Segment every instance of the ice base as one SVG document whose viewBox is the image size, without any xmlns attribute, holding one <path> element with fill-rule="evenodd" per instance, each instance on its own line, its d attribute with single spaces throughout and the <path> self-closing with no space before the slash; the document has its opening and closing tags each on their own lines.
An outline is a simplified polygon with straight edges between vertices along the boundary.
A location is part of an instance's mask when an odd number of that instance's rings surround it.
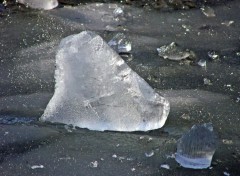
<svg viewBox="0 0 240 176">
<path fill-rule="evenodd" d="M 63 39 L 60 44 L 56 57 L 56 65 L 55 78 L 56 82 L 54 95 L 48 104 L 41 119 L 42 121 L 46 121 L 62 123 L 89 129 L 102 131 L 106 130 L 119 131 L 146 131 L 160 128 L 164 125 L 170 110 L 170 106 L 168 100 L 156 93 L 138 74 L 134 72 L 114 50 L 99 36 L 92 32 L 86 31 L 70 36 Z"/>
<path fill-rule="evenodd" d="M 175 156 L 175 160 L 182 166 L 186 168 L 199 169 L 204 169 L 210 167 L 212 159 L 212 157 L 211 156 L 204 158 L 189 158 L 185 156 L 179 155 L 181 154 L 176 153 Z"/>
</svg>

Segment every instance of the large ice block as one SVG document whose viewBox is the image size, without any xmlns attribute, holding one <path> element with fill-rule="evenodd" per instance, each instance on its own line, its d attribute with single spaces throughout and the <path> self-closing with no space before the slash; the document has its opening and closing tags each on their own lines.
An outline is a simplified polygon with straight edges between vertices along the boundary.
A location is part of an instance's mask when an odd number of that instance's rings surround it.
<svg viewBox="0 0 240 176">
<path fill-rule="evenodd" d="M 185 134 L 178 140 L 177 147 L 177 153 L 175 154 L 175 158 L 178 163 L 182 166 L 188 168 L 199 169 L 203 169 L 209 167 L 211 164 L 212 158 L 215 152 L 217 145 L 217 137 L 215 133 L 213 132 L 213 128 L 211 124 L 209 123 L 204 123 L 206 124 L 198 125 L 194 125 L 189 132 Z"/>
<path fill-rule="evenodd" d="M 44 121 L 59 122 L 93 130 L 139 131 L 145 131 L 160 128 L 163 126 L 167 118 L 170 108 L 168 100 L 158 94 L 136 73 L 127 65 L 124 61 L 101 37 L 90 31 L 84 31 L 79 34 L 68 36 L 62 40 L 56 55 L 55 88 L 55 93 L 47 106 L 44 113 L 40 119 Z"/>
</svg>

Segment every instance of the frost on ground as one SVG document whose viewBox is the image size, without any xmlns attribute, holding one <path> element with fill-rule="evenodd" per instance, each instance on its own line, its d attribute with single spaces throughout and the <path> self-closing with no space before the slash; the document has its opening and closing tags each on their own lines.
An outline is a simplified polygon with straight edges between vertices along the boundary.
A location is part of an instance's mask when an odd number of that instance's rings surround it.
<svg viewBox="0 0 240 176">
<path fill-rule="evenodd" d="M 106 130 L 125 131 L 145 131 L 160 128 L 164 125 L 170 109 L 169 102 L 163 97 L 157 94 L 140 76 L 136 74 L 112 48 L 99 36 L 92 32 L 85 31 L 78 34 L 69 36 L 61 41 L 56 57 L 56 64 L 57 68 L 55 72 L 56 85 L 55 86 L 55 93 L 47 106 L 41 120 L 46 121 L 62 123 L 89 129 L 102 131 Z"/>
</svg>

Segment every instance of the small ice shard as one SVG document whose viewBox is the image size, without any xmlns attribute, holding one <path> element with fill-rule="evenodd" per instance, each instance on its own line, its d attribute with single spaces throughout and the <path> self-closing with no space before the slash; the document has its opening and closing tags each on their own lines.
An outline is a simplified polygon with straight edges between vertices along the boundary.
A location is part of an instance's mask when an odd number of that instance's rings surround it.
<svg viewBox="0 0 240 176">
<path fill-rule="evenodd" d="M 131 51 L 132 47 L 131 48 L 131 43 L 123 33 L 117 33 L 108 43 L 108 45 L 112 47 L 116 52 L 121 53 L 129 53 Z"/>
<path fill-rule="evenodd" d="M 223 172 L 224 176 L 229 176 L 231 175 L 227 172 Z"/>
<path fill-rule="evenodd" d="M 167 159 L 171 158 L 172 159 L 176 158 L 175 157 L 175 155 L 173 154 L 169 155 L 166 155 Z"/>
<path fill-rule="evenodd" d="M 99 167 L 98 166 L 98 161 L 95 161 L 90 163 L 90 167 L 95 168 Z"/>
<path fill-rule="evenodd" d="M 190 120 L 190 115 L 189 114 L 185 114 L 185 113 L 181 115 L 181 118 L 186 120 Z"/>
<path fill-rule="evenodd" d="M 147 157 L 152 157 L 154 155 L 154 151 L 152 149 L 150 152 L 146 152 L 145 155 Z"/>
<path fill-rule="evenodd" d="M 216 51 L 209 51 L 208 54 L 209 58 L 212 58 L 210 59 L 215 60 L 219 58 L 219 56 Z"/>
<path fill-rule="evenodd" d="M 225 21 L 220 24 L 227 26 L 228 27 L 234 23 L 234 21 Z"/>
<path fill-rule="evenodd" d="M 136 169 L 135 168 L 131 168 L 131 170 L 133 173 Z"/>
<path fill-rule="evenodd" d="M 240 97 L 237 97 L 236 102 L 237 103 L 239 103 L 240 101 Z"/>
<path fill-rule="evenodd" d="M 118 7 L 114 9 L 113 13 L 115 17 L 122 16 L 124 13 L 123 9 L 120 7 Z"/>
<path fill-rule="evenodd" d="M 71 124 L 78 127 L 101 131 L 107 130 L 120 131 L 146 131 L 161 128 L 164 124 L 167 118 L 170 108 L 169 102 L 163 97 L 158 94 L 136 73 L 127 65 L 124 61 L 101 37 L 90 31 L 85 31 L 78 34 L 69 36 L 63 39 L 60 44 L 56 55 L 55 86 L 55 91 L 53 96 L 46 108 L 41 118 L 42 121 L 46 121 L 67 124 Z"/>
<path fill-rule="evenodd" d="M 194 125 L 191 129 L 190 131 L 185 134 L 178 140 L 177 147 L 177 153 L 175 154 L 175 158 L 178 163 L 182 166 L 186 168 L 201 169 L 208 168 L 211 164 L 212 158 L 215 152 L 217 145 L 217 138 L 214 132 L 213 133 L 213 128 L 211 124 L 209 123 L 204 123 L 206 124 L 198 125 Z"/>
<path fill-rule="evenodd" d="M 196 58 L 195 57 L 195 53 L 192 51 L 187 49 L 183 49 L 180 47 L 174 42 L 173 41 L 170 45 L 166 45 L 162 46 L 159 48 L 157 48 L 158 54 L 159 56 L 164 58 L 165 59 L 173 60 L 177 61 L 189 58 L 190 59 Z"/>
<path fill-rule="evenodd" d="M 233 141 L 232 140 L 224 139 L 222 140 L 223 144 L 227 144 L 228 145 L 233 144 Z"/>
<path fill-rule="evenodd" d="M 201 8 L 203 14 L 208 17 L 215 17 L 216 16 L 214 11 L 211 7 L 207 6 L 205 6 Z"/>
<path fill-rule="evenodd" d="M 112 155 L 113 158 L 117 158 L 117 155 L 115 154 Z"/>
<path fill-rule="evenodd" d="M 202 67 L 206 67 L 206 60 L 204 59 L 200 59 L 197 64 Z"/>
<path fill-rule="evenodd" d="M 30 169 L 41 169 L 45 167 L 42 165 L 34 165 L 30 167 L 32 168 Z"/>
<path fill-rule="evenodd" d="M 212 83 L 210 79 L 206 78 L 204 78 L 203 81 L 204 81 L 204 85 L 212 85 Z"/>
<path fill-rule="evenodd" d="M 185 32 L 189 32 L 191 28 L 191 26 L 183 24 L 182 27 L 187 31 Z"/>
<path fill-rule="evenodd" d="M 35 9 L 39 9 L 48 10 L 52 9 L 58 6 L 58 1 L 56 0 L 17 0 L 17 2 L 25 5 L 28 7 Z"/>
<path fill-rule="evenodd" d="M 171 167 L 167 164 L 163 164 L 159 166 L 162 168 L 167 169 L 169 170 L 170 168 Z"/>
</svg>

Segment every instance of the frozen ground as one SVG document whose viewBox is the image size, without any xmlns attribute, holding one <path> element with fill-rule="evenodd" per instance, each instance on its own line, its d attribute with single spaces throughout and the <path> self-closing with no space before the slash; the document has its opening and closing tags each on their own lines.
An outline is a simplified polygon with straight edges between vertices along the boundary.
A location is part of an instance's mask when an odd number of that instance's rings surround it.
<svg viewBox="0 0 240 176">
<path fill-rule="evenodd" d="M 240 175 L 240 147 L 239 116 L 240 112 L 239 103 L 240 92 L 239 88 L 240 80 L 240 49 L 239 43 L 240 25 L 239 13 L 240 4 L 237 0 L 214 7 L 215 17 L 209 18 L 204 15 L 200 9 L 169 11 L 164 12 L 137 8 L 130 6 L 123 6 L 125 16 L 120 16 L 118 20 L 114 17 L 113 12 L 117 5 L 111 4 L 90 4 L 72 7 L 66 7 L 43 12 L 35 11 L 18 12 L 10 15 L 0 17 L 0 107 L 1 139 L 0 171 L 1 175 L 73 175 L 222 175 L 226 172 L 232 175 Z M 141 76 L 155 89 L 170 100 L 171 110 L 164 128 L 148 132 L 121 133 L 111 132 L 98 132 L 79 129 L 74 130 L 67 126 L 42 123 L 36 121 L 42 114 L 53 93 L 54 87 L 54 74 L 55 50 L 61 38 L 80 32 L 87 29 L 95 31 L 108 41 L 119 31 L 124 32 L 132 42 L 132 57 L 123 57 L 129 66 Z M 201 170 L 194 170 L 181 168 L 174 159 L 166 157 L 176 152 L 176 142 L 184 132 L 188 131 L 192 125 L 212 122 L 213 126 L 219 137 L 219 145 L 214 156 L 211 169 Z M 175 42 L 184 48 L 192 50 L 196 53 L 198 59 L 203 59 L 207 60 L 207 66 L 203 68 L 199 66 L 194 62 L 165 60 L 159 57 L 156 48 Z M 221 58 L 214 60 L 208 58 L 208 52 L 212 50 L 216 51 Z M 167 163 L 170 167 L 170 171 L 159 166 Z M 210 79 L 211 84 L 204 84 L 204 78 Z M 234 20 L 233 24 L 228 23 Z"/>
</svg>

